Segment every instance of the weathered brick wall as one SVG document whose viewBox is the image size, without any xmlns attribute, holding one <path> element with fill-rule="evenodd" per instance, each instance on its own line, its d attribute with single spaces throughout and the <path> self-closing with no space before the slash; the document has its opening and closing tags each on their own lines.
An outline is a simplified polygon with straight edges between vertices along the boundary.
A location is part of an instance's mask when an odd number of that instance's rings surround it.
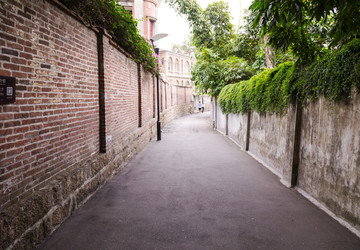
<svg viewBox="0 0 360 250">
<path fill-rule="evenodd" d="M 149 121 L 153 118 L 155 118 L 156 102 L 155 98 L 156 96 L 156 81 L 155 77 L 147 73 L 143 70 L 141 72 L 142 79 L 141 80 L 142 105 L 142 122 L 145 123 Z"/>
<path fill-rule="evenodd" d="M 16 104 L 4 105 L 0 106 L 0 126 L 1 130 L 0 149 L 1 166 L 0 175 L 0 202 L 3 206 L 15 201 L 33 191 L 39 185 L 56 173 L 70 167 L 76 163 L 87 159 L 98 150 L 98 124 L 97 119 L 98 105 L 96 37 L 93 31 L 88 29 L 75 20 L 65 15 L 58 9 L 44 1 L 10 1 L 0 2 L 2 24 L 1 33 L 1 74 L 17 77 L 17 99 Z"/>
<path fill-rule="evenodd" d="M 102 36 L 103 59 L 99 60 L 98 53 L 99 42 L 96 32 L 86 27 L 54 1 L 32 0 L 0 0 L 0 74 L 16 77 L 17 101 L 13 104 L 0 106 L 0 249 L 26 249 L 34 247 L 53 231 L 100 187 L 115 174 L 119 172 L 156 134 L 156 97 L 154 77 L 128 58 L 124 52 L 106 36 Z M 188 113 L 187 104 L 178 105 L 174 101 L 172 106 L 163 106 L 162 118 L 163 126 L 174 118 Z M 184 88 L 163 83 L 165 89 L 172 90 L 174 96 Z M 102 136 L 105 142 L 104 153 L 100 153 Z M 99 62 L 104 64 L 104 74 L 102 77 Z M 99 90 L 103 78 L 104 96 Z M 101 112 L 102 99 L 105 113 Z M 102 116 L 104 120 L 104 132 L 102 128 Z"/>
<path fill-rule="evenodd" d="M 110 150 L 112 144 L 121 140 L 131 131 L 135 129 L 139 126 L 139 100 L 138 69 L 137 64 L 128 58 L 117 49 L 110 44 L 108 38 L 104 38 L 104 51 L 105 85 L 106 127 L 106 136 L 107 146 Z"/>
</svg>

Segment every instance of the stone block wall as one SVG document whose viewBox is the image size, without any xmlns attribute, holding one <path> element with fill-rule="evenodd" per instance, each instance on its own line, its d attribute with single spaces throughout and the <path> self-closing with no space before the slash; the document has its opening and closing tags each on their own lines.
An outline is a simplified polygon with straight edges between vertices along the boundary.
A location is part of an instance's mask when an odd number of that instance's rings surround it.
<svg viewBox="0 0 360 250">
<path fill-rule="evenodd" d="M 0 249 L 32 249 L 52 232 L 96 191 L 125 166 L 156 134 L 156 94 L 154 77 L 129 58 L 126 53 L 113 42 L 109 36 L 100 34 L 86 27 L 56 1 L 32 0 L 0 0 L 0 75 L 16 77 L 16 103 L 0 106 Z M 190 112 L 191 92 L 186 87 L 175 86 L 162 82 L 163 89 L 171 90 L 172 101 L 165 106 L 161 101 L 163 107 L 161 115 L 164 126 L 173 119 Z M 177 96 L 182 96 L 182 103 L 178 105 Z"/>
<path fill-rule="evenodd" d="M 213 101 L 211 115 L 220 132 L 227 135 L 277 175 L 286 186 L 297 187 L 299 191 L 314 199 L 330 213 L 346 224 L 355 233 L 360 237 L 360 127 L 359 123 L 360 115 L 360 99 L 357 91 L 353 91 L 352 100 L 348 103 L 329 103 L 324 97 L 314 103 L 308 103 L 303 107 L 290 106 L 286 114 L 282 115 L 270 114 L 260 114 L 252 112 L 248 121 L 247 114 L 222 114 L 218 104 Z M 248 148 L 243 146 L 248 139 Z"/>
</svg>

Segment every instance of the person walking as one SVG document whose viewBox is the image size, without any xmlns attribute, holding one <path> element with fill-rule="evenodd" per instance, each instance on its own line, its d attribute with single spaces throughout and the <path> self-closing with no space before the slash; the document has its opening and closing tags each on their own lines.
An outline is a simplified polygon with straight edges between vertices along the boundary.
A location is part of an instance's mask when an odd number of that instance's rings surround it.
<svg viewBox="0 0 360 250">
<path fill-rule="evenodd" d="M 202 105 L 200 101 L 199 100 L 198 107 L 198 111 L 200 112 L 202 108 Z"/>
</svg>

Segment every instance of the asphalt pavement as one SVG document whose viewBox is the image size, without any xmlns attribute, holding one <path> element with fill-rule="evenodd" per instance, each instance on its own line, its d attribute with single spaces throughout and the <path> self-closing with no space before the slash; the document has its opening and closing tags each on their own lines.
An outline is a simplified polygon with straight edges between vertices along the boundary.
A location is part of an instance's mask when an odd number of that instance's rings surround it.
<svg viewBox="0 0 360 250">
<path fill-rule="evenodd" d="M 360 249 L 360 239 L 311 203 L 297 192 L 282 185 L 277 177 L 246 153 L 242 151 L 232 142 L 211 127 L 208 113 L 198 113 L 177 119 L 163 129 L 161 141 L 152 140 L 128 165 L 125 169 L 102 188 L 39 247 L 42 249 L 98 249 L 275 249 Z"/>
</svg>

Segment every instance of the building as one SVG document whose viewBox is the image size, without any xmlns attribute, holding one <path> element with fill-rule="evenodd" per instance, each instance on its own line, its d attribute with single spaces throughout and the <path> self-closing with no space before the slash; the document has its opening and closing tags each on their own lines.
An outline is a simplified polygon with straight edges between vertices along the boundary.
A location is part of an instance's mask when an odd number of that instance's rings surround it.
<svg viewBox="0 0 360 250">
<path fill-rule="evenodd" d="M 140 34 L 146 39 L 150 39 L 153 35 L 157 33 L 157 24 L 158 8 L 162 0 L 120 0 L 119 3 L 125 7 L 125 9 L 129 10 L 132 14 L 135 19 L 138 20 L 138 29 L 140 30 Z"/>
<path fill-rule="evenodd" d="M 197 105 L 199 101 L 204 105 L 205 111 L 210 111 L 211 97 L 207 95 L 200 95 L 196 93 L 194 82 L 191 79 L 191 68 L 195 61 L 194 53 L 193 52 L 186 54 L 181 54 L 166 50 L 160 51 L 159 56 L 160 67 L 161 73 L 161 78 L 166 82 L 170 84 L 187 87 L 191 86 L 193 90 L 192 101 L 194 110 L 197 110 Z"/>
<path fill-rule="evenodd" d="M 193 81 L 192 83 L 191 78 L 191 68 L 193 64 L 195 59 L 192 53 L 188 54 L 181 54 L 166 50 L 160 50 L 159 57 L 159 61 L 160 65 L 161 75 L 164 81 L 171 84 L 182 86 L 190 86 L 194 87 Z"/>
</svg>

